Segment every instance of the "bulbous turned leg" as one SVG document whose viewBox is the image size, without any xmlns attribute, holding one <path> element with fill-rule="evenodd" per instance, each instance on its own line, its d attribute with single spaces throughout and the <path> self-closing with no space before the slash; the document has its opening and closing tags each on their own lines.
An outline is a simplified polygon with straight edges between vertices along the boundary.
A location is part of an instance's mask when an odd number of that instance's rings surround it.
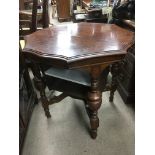
<svg viewBox="0 0 155 155">
<path fill-rule="evenodd" d="M 92 111 L 90 114 L 90 119 L 91 129 L 90 133 L 92 138 L 95 139 L 96 139 L 97 135 L 97 129 L 99 126 L 99 119 L 97 115 L 97 111 Z"/>
<path fill-rule="evenodd" d="M 97 129 L 99 126 L 98 110 L 100 108 L 102 100 L 101 99 L 101 93 L 98 91 L 94 92 L 89 92 L 88 95 L 88 103 L 89 107 L 87 107 L 88 113 L 88 115 L 90 119 L 91 130 L 90 131 L 91 136 L 94 140 L 97 136 Z"/>
<path fill-rule="evenodd" d="M 39 68 L 40 67 L 35 64 L 33 64 L 32 71 L 34 75 L 34 81 L 36 89 L 38 89 L 40 93 L 41 98 L 42 106 L 45 112 L 46 117 L 49 118 L 51 117 L 49 110 L 49 102 L 45 94 L 45 86 L 43 82 Z"/>
<path fill-rule="evenodd" d="M 86 105 L 85 103 L 85 108 L 90 120 L 91 129 L 90 132 L 91 137 L 94 139 L 97 137 L 97 129 L 99 126 L 99 120 L 97 115 L 97 111 L 92 111 L 87 103 Z"/>
<path fill-rule="evenodd" d="M 113 102 L 114 96 L 114 94 L 117 88 L 118 82 L 117 80 L 119 72 L 119 64 L 118 63 L 114 63 L 111 68 L 112 80 L 110 94 L 109 101 L 112 102 Z"/>
<path fill-rule="evenodd" d="M 85 104 L 85 108 L 88 115 L 90 118 L 90 111 L 91 111 L 88 104 L 87 103 L 86 101 Z"/>
<path fill-rule="evenodd" d="M 101 72 L 99 67 L 94 67 L 96 68 L 92 68 L 91 75 L 91 88 L 89 92 L 88 91 L 87 102 L 88 108 L 87 106 L 88 115 L 90 119 L 90 124 L 91 128 L 90 133 L 92 138 L 95 139 L 97 136 L 97 129 L 99 126 L 98 109 L 100 108 L 102 101 L 102 96 L 101 92 L 100 92 L 98 87 L 99 81 L 99 77 Z"/>
</svg>

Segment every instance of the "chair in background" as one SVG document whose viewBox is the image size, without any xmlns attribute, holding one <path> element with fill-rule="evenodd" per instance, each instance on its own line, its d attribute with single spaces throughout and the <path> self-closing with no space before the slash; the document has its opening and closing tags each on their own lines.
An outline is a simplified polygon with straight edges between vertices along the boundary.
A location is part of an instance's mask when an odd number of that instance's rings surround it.
<svg viewBox="0 0 155 155">
<path fill-rule="evenodd" d="M 39 29 L 44 28 L 49 26 L 48 8 L 48 2 L 47 0 L 43 0 L 38 2 L 38 0 L 20 0 L 19 3 L 19 31 L 20 39 L 23 39 L 23 36 L 27 35 L 33 32 L 34 32 Z"/>
<path fill-rule="evenodd" d="M 42 4 L 37 2 L 39 1 L 37 0 L 20 0 L 19 3 L 20 8 L 19 15 L 19 28 L 20 26 L 19 32 L 20 30 L 19 37 L 19 150 L 21 155 L 23 145 L 29 122 L 34 107 L 37 102 L 38 104 L 38 99 L 32 83 L 32 81 L 29 72 L 29 68 L 27 68 L 32 66 L 32 65 L 30 61 L 25 61 L 25 60 L 22 53 L 22 48 L 20 42 L 23 38 L 24 35 L 30 34 L 35 31 L 38 30 L 38 26 L 37 22 L 40 20 L 42 27 L 48 27 L 48 11 L 46 5 L 47 7 L 47 1 L 44 0 Z M 42 7 L 43 5 L 43 11 L 38 11 L 37 13 L 38 7 Z"/>
</svg>

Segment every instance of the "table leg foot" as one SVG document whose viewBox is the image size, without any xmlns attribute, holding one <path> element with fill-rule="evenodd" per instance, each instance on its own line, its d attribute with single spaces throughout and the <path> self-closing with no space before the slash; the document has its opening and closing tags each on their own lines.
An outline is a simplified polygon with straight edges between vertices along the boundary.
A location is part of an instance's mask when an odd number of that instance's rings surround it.
<svg viewBox="0 0 155 155">
<path fill-rule="evenodd" d="M 90 133 L 92 138 L 95 139 L 97 136 L 97 129 L 99 126 L 99 119 L 97 115 L 97 111 L 92 112 L 91 110 L 90 115 L 90 122 L 91 128 Z"/>
<path fill-rule="evenodd" d="M 95 139 L 97 136 L 97 129 L 99 126 L 98 109 L 100 108 L 102 101 L 102 94 L 100 90 L 99 89 L 99 79 L 101 72 L 100 68 L 96 67 L 94 67 L 93 69 L 92 67 L 91 74 L 91 87 L 89 93 L 88 91 L 87 100 L 87 106 L 88 104 L 87 109 L 88 115 L 90 119 L 90 128 L 91 126 L 90 133 L 92 138 Z"/>
<path fill-rule="evenodd" d="M 101 98 L 101 93 L 98 91 L 94 92 L 92 92 L 88 93 L 88 103 L 89 107 L 86 108 L 90 121 L 90 128 L 91 126 L 90 133 L 92 138 L 95 139 L 97 136 L 97 129 L 99 126 L 98 110 L 100 108 L 102 99 Z"/>
<path fill-rule="evenodd" d="M 97 135 L 97 130 L 91 130 L 90 133 L 92 139 L 96 139 Z"/>
<path fill-rule="evenodd" d="M 45 114 L 47 118 L 51 118 L 51 114 L 50 114 L 49 110 L 44 112 L 46 113 Z"/>
<path fill-rule="evenodd" d="M 85 104 L 85 108 L 87 113 L 90 120 L 91 129 L 90 130 L 90 134 L 92 138 L 92 139 L 96 139 L 97 135 L 97 129 L 99 125 L 99 120 L 97 116 L 97 111 L 96 113 L 94 112 L 90 109 L 88 104 Z"/>
<path fill-rule="evenodd" d="M 40 92 L 42 104 L 42 106 L 44 110 L 46 117 L 49 118 L 51 117 L 51 115 L 49 111 L 49 102 L 46 96 L 45 97 L 45 93 L 42 89 L 42 92 Z"/>
</svg>

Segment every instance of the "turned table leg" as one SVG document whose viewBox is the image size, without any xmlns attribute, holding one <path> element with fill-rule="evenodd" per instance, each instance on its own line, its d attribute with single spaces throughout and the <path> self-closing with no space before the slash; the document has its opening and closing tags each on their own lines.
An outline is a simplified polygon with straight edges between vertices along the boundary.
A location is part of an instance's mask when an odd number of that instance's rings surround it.
<svg viewBox="0 0 155 155">
<path fill-rule="evenodd" d="M 51 117 L 51 115 L 49 111 L 49 102 L 45 94 L 45 86 L 42 80 L 42 79 L 39 67 L 37 64 L 33 63 L 32 67 L 32 71 L 34 75 L 34 81 L 36 89 L 39 90 L 41 98 L 42 106 L 45 112 L 45 114 L 47 117 L 47 118 Z"/>
<path fill-rule="evenodd" d="M 92 68 L 91 77 L 92 78 L 91 81 L 91 88 L 89 92 L 88 93 L 87 100 L 88 108 L 87 106 L 88 110 L 87 108 L 88 115 L 90 119 L 91 130 L 90 133 L 92 138 L 95 139 L 97 136 L 97 129 L 99 126 L 98 109 L 100 108 L 102 101 L 102 95 L 98 88 L 99 78 L 98 80 L 100 73 L 100 68 Z"/>
<path fill-rule="evenodd" d="M 119 64 L 118 63 L 114 63 L 111 68 L 112 80 L 110 94 L 109 101 L 112 102 L 113 102 L 114 96 L 114 94 L 117 88 L 118 82 L 117 80 L 118 76 L 119 68 Z"/>
</svg>

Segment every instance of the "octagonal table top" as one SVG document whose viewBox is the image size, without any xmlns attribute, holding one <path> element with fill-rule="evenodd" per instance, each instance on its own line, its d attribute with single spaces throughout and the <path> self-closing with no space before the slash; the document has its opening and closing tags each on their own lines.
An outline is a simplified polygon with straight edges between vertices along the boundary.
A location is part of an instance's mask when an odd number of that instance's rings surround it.
<svg viewBox="0 0 155 155">
<path fill-rule="evenodd" d="M 45 58 L 64 61 L 68 63 L 79 60 L 83 60 L 92 58 L 97 57 L 104 57 L 113 55 L 125 55 L 127 50 L 133 43 L 134 33 L 113 24 L 95 23 L 73 23 L 73 24 L 54 26 L 44 29 L 38 31 L 26 36 L 25 38 L 26 44 L 23 50 L 24 54 L 30 54 L 41 58 Z"/>
</svg>

